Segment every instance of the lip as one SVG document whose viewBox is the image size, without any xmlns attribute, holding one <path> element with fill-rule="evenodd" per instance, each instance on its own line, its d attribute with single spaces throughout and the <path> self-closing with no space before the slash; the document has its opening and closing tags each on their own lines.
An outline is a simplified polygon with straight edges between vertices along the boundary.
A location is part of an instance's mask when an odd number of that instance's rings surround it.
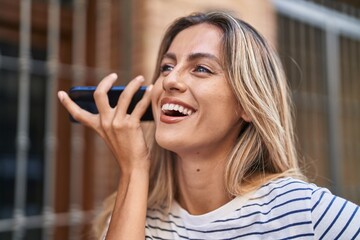
<svg viewBox="0 0 360 240">
<path fill-rule="evenodd" d="M 164 123 L 170 124 L 177 123 L 184 120 L 189 118 L 194 114 L 195 114 L 197 110 L 193 107 L 186 103 L 177 99 L 171 98 L 162 98 L 160 102 L 160 109 L 165 104 L 177 104 L 184 107 L 185 108 L 189 109 L 193 112 L 192 115 L 186 116 L 175 116 L 177 117 L 172 116 L 168 116 L 163 113 L 164 112 L 160 110 L 160 121 Z"/>
</svg>

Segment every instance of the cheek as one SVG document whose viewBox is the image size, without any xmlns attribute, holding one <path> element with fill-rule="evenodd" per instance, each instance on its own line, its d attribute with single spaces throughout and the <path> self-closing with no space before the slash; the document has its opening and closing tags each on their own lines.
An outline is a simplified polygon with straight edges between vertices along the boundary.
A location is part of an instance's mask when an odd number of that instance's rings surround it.
<svg viewBox="0 0 360 240">
<path fill-rule="evenodd" d="M 163 92 L 162 83 L 162 82 L 159 78 L 154 84 L 151 95 L 151 99 L 152 109 L 154 117 L 155 122 L 157 121 L 159 114 L 158 110 L 159 111 L 160 111 L 159 102 L 160 97 Z"/>
<path fill-rule="evenodd" d="M 211 102 L 208 103 L 214 107 L 209 108 L 213 113 L 215 120 L 217 120 L 219 124 L 232 124 L 240 119 L 242 110 L 236 100 L 235 97 L 233 97 L 232 93 L 227 93 L 219 95 L 215 96 L 215 95 L 211 98 Z"/>
<path fill-rule="evenodd" d="M 158 100 L 160 96 L 163 91 L 162 86 L 162 82 L 159 78 L 159 80 L 157 80 L 154 84 L 152 91 L 152 95 L 151 100 L 152 98 L 152 103 L 154 106 L 157 105 Z"/>
</svg>

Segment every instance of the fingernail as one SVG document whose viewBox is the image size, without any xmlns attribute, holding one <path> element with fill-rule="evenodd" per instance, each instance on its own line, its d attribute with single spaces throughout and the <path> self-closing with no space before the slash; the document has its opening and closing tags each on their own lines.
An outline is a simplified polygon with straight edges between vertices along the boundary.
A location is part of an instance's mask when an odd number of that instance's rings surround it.
<svg viewBox="0 0 360 240">
<path fill-rule="evenodd" d="M 144 82 L 145 81 L 144 77 L 140 75 L 141 76 L 137 76 L 136 79 L 136 80 L 140 82 Z"/>
<path fill-rule="evenodd" d="M 111 75 L 110 73 L 110 77 L 111 77 L 115 79 L 117 79 L 117 74 L 116 73 L 112 73 Z"/>
<path fill-rule="evenodd" d="M 146 90 L 149 91 L 151 91 L 153 87 L 153 84 L 152 84 L 148 86 Z"/>
<path fill-rule="evenodd" d="M 58 92 L 58 97 L 61 102 L 64 100 L 64 93 L 61 91 Z"/>
</svg>

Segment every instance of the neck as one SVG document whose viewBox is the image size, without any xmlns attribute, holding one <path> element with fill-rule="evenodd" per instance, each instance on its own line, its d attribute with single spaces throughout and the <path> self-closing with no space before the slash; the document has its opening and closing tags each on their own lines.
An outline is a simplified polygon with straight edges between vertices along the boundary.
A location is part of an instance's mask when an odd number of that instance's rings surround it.
<svg viewBox="0 0 360 240">
<path fill-rule="evenodd" d="M 176 174 L 178 186 L 178 193 L 177 200 L 182 207 L 187 210 L 190 214 L 197 215 L 203 214 L 215 210 L 228 202 L 232 199 L 226 191 L 224 180 L 224 173 L 226 158 L 228 156 L 217 156 L 219 157 L 209 156 L 203 158 L 196 156 L 180 157 L 179 156 L 176 162 Z"/>
</svg>

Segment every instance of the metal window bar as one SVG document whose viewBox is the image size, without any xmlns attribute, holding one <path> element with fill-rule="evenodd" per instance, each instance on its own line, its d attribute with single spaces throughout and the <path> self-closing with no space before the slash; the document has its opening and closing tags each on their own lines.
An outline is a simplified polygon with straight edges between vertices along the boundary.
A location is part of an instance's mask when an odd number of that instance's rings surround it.
<svg viewBox="0 0 360 240">
<path fill-rule="evenodd" d="M 110 57 L 111 41 L 111 16 L 112 2 L 109 0 L 96 1 L 96 11 L 97 15 L 96 28 L 96 48 L 95 50 L 96 60 L 95 64 L 98 70 L 96 77 L 99 82 L 105 75 L 110 73 L 109 70 L 111 68 L 110 63 L 111 55 Z M 94 150 L 94 169 L 96 169 L 94 183 L 93 200 L 94 198 L 93 204 L 95 212 L 99 212 L 102 206 L 101 202 L 103 201 L 104 192 L 103 181 L 101 181 L 106 174 L 107 169 L 104 166 L 104 157 L 108 155 L 104 151 L 104 149 L 108 150 L 103 141 L 100 137 L 96 135 L 93 140 L 96 147 Z"/>
<path fill-rule="evenodd" d="M 96 4 L 96 35 L 96 66 L 98 70 L 98 75 L 97 73 L 98 80 L 105 75 L 110 67 L 110 54 L 111 32 L 111 13 L 111 1 L 109 0 L 96 1 Z"/>
<path fill-rule="evenodd" d="M 30 63 L 29 74 L 37 74 L 37 75 L 46 77 L 49 73 L 49 68 L 48 63 L 49 62 L 40 60 L 30 59 L 29 61 Z M 18 58 L 9 56 L 1 55 L 1 60 L 0 64 L 1 69 L 3 69 L 13 71 L 18 71 L 19 69 L 19 60 Z M 58 72 L 58 77 L 66 78 L 67 79 L 71 79 L 73 76 L 74 69 L 74 65 L 67 64 L 58 62 L 57 64 Z M 91 75 L 95 76 L 97 69 L 92 67 L 84 66 L 83 65 L 82 70 L 82 71 L 88 73 L 86 74 Z"/>
<path fill-rule="evenodd" d="M 50 209 L 46 206 L 46 202 L 44 199 L 44 210 L 43 214 L 39 215 L 31 216 L 23 216 L 21 220 L 22 226 L 27 229 L 38 229 L 43 227 L 46 223 L 45 229 L 47 232 L 46 227 L 50 228 L 55 227 L 67 226 L 71 225 L 69 219 L 72 219 L 73 215 L 69 212 L 65 213 L 57 213 L 49 212 L 45 213 L 45 210 Z M 44 61 L 36 60 L 29 58 L 29 65 L 32 66 L 28 68 L 29 74 L 35 73 L 42 76 L 46 77 L 49 73 L 48 69 L 49 65 L 49 61 Z M 0 69 L 15 71 L 19 70 L 19 64 L 18 58 L 0 55 Z M 15 217 L 8 219 L 0 219 L 0 232 L 12 231 L 16 232 L 19 225 L 16 218 Z M 65 64 L 57 62 L 56 64 L 58 69 L 58 77 L 66 78 L 70 79 L 73 72 L 72 65 Z M 81 212 L 83 223 L 89 223 L 93 218 L 93 211 L 83 211 Z M 83 71 L 88 73 L 95 76 L 97 69 L 88 67 L 84 67 Z M 51 191 L 54 191 L 54 186 L 49 183 L 46 183 L 46 181 L 51 180 L 51 178 L 45 177 L 45 183 L 43 184 L 48 184 L 48 186 L 53 188 L 50 192 L 50 197 L 53 197 Z M 48 234 L 44 233 L 44 237 L 47 235 L 48 237 L 44 239 L 51 239 L 52 230 L 50 229 Z M 49 205 L 51 209 L 53 200 L 49 199 Z M 44 185 L 44 194 L 46 194 L 46 188 Z M 55 167 L 47 165 L 46 170 L 50 167 Z M 44 145 L 45 149 L 48 146 Z M 52 178 L 56 177 L 53 174 Z M 48 221 L 47 223 L 44 221 Z"/>
<path fill-rule="evenodd" d="M 321 51 L 321 43 L 324 38 L 321 30 L 301 23 L 289 17 L 279 16 L 279 41 L 281 48 L 279 49 L 281 55 L 290 55 L 292 60 L 285 58 L 284 65 L 289 77 L 289 82 L 292 90 L 297 112 L 295 122 L 296 120 L 297 133 L 301 147 L 301 152 L 306 154 L 306 165 L 309 166 L 309 159 L 319 158 L 324 159 L 321 155 L 325 152 L 323 140 L 324 131 L 322 125 L 324 125 L 324 115 L 323 111 L 325 102 L 323 90 L 324 86 L 324 77 L 320 69 L 322 69 L 322 54 L 318 52 Z M 317 141 L 312 141 L 312 139 L 317 139 Z"/>
<path fill-rule="evenodd" d="M 349 14 L 338 12 L 308 1 L 280 0 L 272 0 L 275 6 L 280 15 L 286 16 L 308 26 L 316 27 L 325 32 L 325 49 L 323 49 L 326 54 L 324 57 L 325 69 L 325 78 L 326 82 L 325 86 L 327 99 L 326 97 L 328 117 L 328 127 L 327 131 L 328 137 L 328 156 L 330 159 L 330 175 L 333 182 L 333 189 L 334 193 L 341 195 L 343 186 L 342 182 L 344 177 L 342 169 L 344 157 L 342 139 L 343 133 L 343 129 L 340 124 L 342 123 L 340 119 L 343 111 L 341 102 L 342 98 L 340 92 L 341 88 L 340 69 L 340 64 L 339 60 L 340 54 L 340 45 L 339 38 L 342 36 L 358 41 L 360 40 L 360 21 Z M 308 65 L 303 62 L 303 67 Z"/>
<path fill-rule="evenodd" d="M 349 15 L 332 10 L 329 9 L 311 2 L 308 2 L 304 0 L 272 0 L 277 11 L 281 14 L 292 18 L 308 24 L 325 30 L 328 27 L 332 29 L 332 31 L 337 31 L 337 33 L 352 38 L 356 39 L 360 39 L 360 29 L 359 20 Z"/>
<path fill-rule="evenodd" d="M 360 41 L 356 41 L 342 37 L 340 40 L 340 50 L 343 60 L 341 67 L 341 77 L 346 80 L 346 86 L 345 83 L 342 87 L 343 103 L 342 101 L 343 111 L 343 118 L 344 140 L 343 147 L 347 153 L 344 157 L 344 166 L 345 170 L 350 169 L 360 169 L 360 164 L 358 160 L 360 155 L 359 145 L 360 147 L 360 128 L 358 123 L 360 120 L 360 98 L 358 92 L 360 88 L 359 78 L 360 72 Z M 352 199 L 360 199 L 360 186 L 357 185 L 360 183 L 360 178 L 359 174 L 350 174 L 346 180 L 345 185 L 345 189 L 348 197 Z"/>
<path fill-rule="evenodd" d="M 326 55 L 327 84 L 328 98 L 327 100 L 328 106 L 327 105 L 329 121 L 328 127 L 329 141 L 329 155 L 331 166 L 330 171 L 330 175 L 333 181 L 333 191 L 337 194 L 342 195 L 342 180 L 343 176 L 342 167 L 343 152 L 341 142 L 342 130 L 340 127 L 340 118 L 341 114 L 340 95 L 339 55 L 339 43 L 338 39 L 339 37 L 336 32 L 334 32 L 329 29 L 326 32 Z"/>
<path fill-rule="evenodd" d="M 119 12 L 121 15 L 121 23 L 119 24 L 119 28 L 122 29 L 122 32 L 126 33 L 122 38 L 123 43 L 119 50 L 120 51 L 119 56 L 121 56 L 121 62 L 122 66 L 119 66 L 119 69 L 124 69 L 123 73 L 122 71 L 122 76 L 126 79 L 130 79 L 132 70 L 132 64 L 131 57 L 132 55 L 131 50 L 133 45 L 132 40 L 132 35 L 133 31 L 132 27 L 133 25 L 131 13 L 134 6 L 133 5 L 133 1 L 122 0 L 122 4 L 119 4 L 120 10 L 119 8 Z"/>
<path fill-rule="evenodd" d="M 56 84 L 53 80 L 61 75 L 69 78 L 73 75 L 75 84 L 83 84 L 84 71 L 96 75 L 97 69 L 85 67 L 84 59 L 86 6 L 86 0 L 77 0 L 75 4 L 74 17 L 74 32 L 73 65 L 59 64 L 57 48 L 59 37 L 55 37 L 59 30 L 56 8 L 56 1 L 49 6 L 49 12 L 54 11 L 49 21 L 48 32 L 49 55 L 48 62 L 32 60 L 30 54 L 30 38 L 31 0 L 25 0 L 21 2 L 20 45 L 20 58 L 19 65 L 16 58 L 1 56 L 0 68 L 16 70 L 20 67 L 20 73 L 17 142 L 17 163 L 15 204 L 14 219 L 0 220 L 0 232 L 14 230 L 13 239 L 23 239 L 25 229 L 39 228 L 44 227 L 43 239 L 52 239 L 52 227 L 75 225 L 69 235 L 75 239 L 80 237 L 76 224 L 87 222 L 94 216 L 92 211 L 86 212 L 82 211 L 80 194 L 82 175 L 82 164 L 78 159 L 83 159 L 82 152 L 84 146 L 82 127 L 74 125 L 72 130 L 71 185 L 71 208 L 69 213 L 59 213 L 53 214 L 53 190 L 48 188 L 54 183 L 48 182 L 55 175 L 49 176 L 53 169 L 53 164 L 50 160 L 54 150 L 55 140 L 52 134 L 55 121 L 51 116 L 47 116 L 46 138 L 44 144 L 47 166 L 49 175 L 45 177 L 44 198 L 44 211 L 42 215 L 34 216 L 25 216 L 24 212 L 26 192 L 26 166 L 29 138 L 28 130 L 29 118 L 29 94 L 30 74 L 35 72 L 49 77 L 49 92 L 54 91 Z M 286 15 L 326 30 L 327 21 L 331 20 L 331 25 L 337 29 L 336 34 L 337 38 L 341 35 L 360 40 L 359 20 L 327 9 L 311 3 L 302 1 L 278 0 L 273 0 L 280 14 Z M 360 74 L 358 65 L 352 66 L 348 65 L 348 73 L 353 79 L 351 83 L 352 95 L 359 95 L 356 91 L 359 87 L 356 76 Z M 346 54 L 350 56 L 350 63 L 359 62 L 360 47 L 358 43 L 349 46 Z M 357 139 L 357 142 L 353 143 L 353 152 L 359 152 L 359 142 L 360 136 L 356 135 L 353 139 Z M 356 101 L 354 108 L 359 120 L 359 103 Z M 96 63 L 101 68 L 106 69 L 108 63 L 104 64 Z M 340 45 L 341 49 L 332 54 L 345 51 L 345 47 Z M 360 189 L 354 189 L 354 194 L 360 195 Z M 359 134 L 358 130 L 352 134 Z M 48 108 L 53 105 L 49 102 Z M 338 86 L 334 86 L 339 91 Z"/>
<path fill-rule="evenodd" d="M 47 37 L 48 41 L 47 48 L 48 59 L 47 57 L 48 76 L 46 96 L 46 109 L 44 149 L 45 151 L 44 177 L 43 210 L 43 217 L 44 215 L 43 226 L 42 239 L 52 239 L 54 232 L 54 197 L 55 193 L 54 189 L 55 177 L 55 165 L 56 135 L 55 129 L 57 124 L 56 101 L 55 95 L 56 96 L 58 73 L 59 51 L 60 5 L 58 0 L 50 0 L 48 7 L 48 27 L 47 31 L 48 35 Z"/>
<path fill-rule="evenodd" d="M 83 220 L 82 207 L 82 193 L 81 189 L 83 188 L 83 164 L 84 158 L 83 154 L 84 146 L 84 127 L 79 124 L 71 124 L 71 145 L 70 168 L 70 211 L 71 215 L 70 222 L 69 239 L 79 239 L 81 233 L 80 224 Z M 84 85 L 85 71 L 84 73 L 85 59 L 86 35 L 86 16 L 87 1 L 83 0 L 74 0 L 73 23 L 73 46 L 72 50 L 73 68 L 73 85 Z"/>
<path fill-rule="evenodd" d="M 25 229 L 44 228 L 43 235 L 43 239 L 52 239 L 53 227 L 58 226 L 68 226 L 74 223 L 88 223 L 93 217 L 93 211 L 82 211 L 77 209 L 68 213 L 60 213 L 54 214 L 53 204 L 54 188 L 54 155 L 56 140 L 54 133 L 54 127 L 56 124 L 56 101 L 55 94 L 57 84 L 55 80 L 59 77 L 71 78 L 73 73 L 78 71 L 79 67 L 73 71 L 74 65 L 60 64 L 58 60 L 59 28 L 59 6 L 58 2 L 53 0 L 49 4 L 48 45 L 48 57 L 47 61 L 41 61 L 32 59 L 30 55 L 31 20 L 31 1 L 21 1 L 20 38 L 20 58 L 5 56 L 1 56 L 0 68 L 15 71 L 20 70 L 18 119 L 17 140 L 17 160 L 15 182 L 16 180 L 15 206 L 13 218 L 0 220 L 0 232 L 9 231 L 13 231 L 13 239 L 21 239 L 25 238 Z M 47 99 L 46 134 L 44 144 L 45 158 L 44 205 L 43 214 L 35 216 L 25 216 L 26 192 L 26 172 L 29 141 L 29 120 L 30 76 L 33 73 L 48 77 L 47 92 Z M 95 75 L 97 69 L 86 67 L 82 63 L 80 67 L 80 71 Z M 73 175 L 74 182 L 78 182 L 80 176 L 74 172 Z M 74 48 L 80 50 L 83 45 L 82 41 L 77 41 L 80 48 Z M 81 204 L 81 199 L 76 201 Z M 86 27 L 82 26 L 80 31 Z M 79 54 L 78 50 L 74 55 Z M 83 9 L 85 13 L 86 5 Z M 72 193 L 76 192 L 77 187 Z M 59 69 L 62 69 L 59 75 Z M 85 22 L 85 15 L 83 21 Z"/>
<path fill-rule="evenodd" d="M 16 160 L 15 193 L 14 224 L 15 222 L 13 237 L 14 240 L 22 239 L 24 236 L 25 207 L 26 203 L 27 171 L 27 163 L 29 143 L 29 131 L 30 85 L 30 58 L 31 14 L 31 0 L 23 0 L 20 9 L 20 57 L 19 61 L 20 67 L 19 92 L 18 99 L 17 139 Z"/>
<path fill-rule="evenodd" d="M 37 229 L 43 227 L 44 223 L 46 219 L 44 215 L 42 214 L 43 215 L 28 216 L 24 217 L 22 222 L 25 229 Z M 52 227 L 57 227 L 68 226 L 70 225 L 69 218 L 70 220 L 73 216 L 71 212 L 66 212 L 64 213 L 57 213 L 53 215 L 51 223 L 50 223 Z M 15 225 L 16 225 L 16 219 L 6 219 L 0 221 L 0 232 L 9 231 L 9 230 L 16 231 L 17 229 Z M 91 221 L 93 218 L 93 211 L 84 211 L 80 213 L 83 217 L 83 223 L 87 223 Z"/>
</svg>

